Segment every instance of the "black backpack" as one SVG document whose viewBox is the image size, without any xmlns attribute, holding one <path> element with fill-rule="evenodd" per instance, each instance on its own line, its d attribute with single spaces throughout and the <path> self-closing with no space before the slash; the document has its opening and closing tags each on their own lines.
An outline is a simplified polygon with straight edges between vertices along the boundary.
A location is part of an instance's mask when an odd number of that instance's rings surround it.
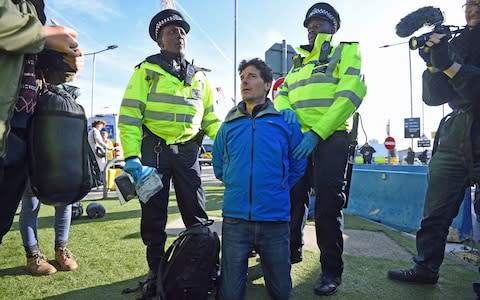
<svg viewBox="0 0 480 300">
<path fill-rule="evenodd" d="M 76 94 L 72 87 L 47 84 L 39 93 L 37 105 L 29 124 L 28 137 L 29 148 L 28 159 L 32 190 L 42 203 L 52 205 L 67 205 L 81 200 L 91 189 L 90 167 L 88 159 L 87 122 L 83 107 L 76 102 L 74 98 Z"/>
<path fill-rule="evenodd" d="M 214 221 L 210 220 L 205 224 L 195 224 L 179 234 L 179 236 L 167 250 L 159 267 L 156 284 L 157 288 L 157 300 L 187 299 L 202 300 L 216 293 L 219 276 L 219 261 L 220 241 L 217 233 L 212 231 L 209 227 Z"/>
</svg>

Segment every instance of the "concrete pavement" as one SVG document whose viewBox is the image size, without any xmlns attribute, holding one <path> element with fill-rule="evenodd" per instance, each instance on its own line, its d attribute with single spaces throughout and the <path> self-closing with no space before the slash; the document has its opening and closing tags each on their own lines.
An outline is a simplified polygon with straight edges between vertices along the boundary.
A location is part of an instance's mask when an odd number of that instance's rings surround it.
<svg viewBox="0 0 480 300">
<path fill-rule="evenodd" d="M 344 253 L 352 256 L 377 257 L 381 257 L 390 258 L 394 257 L 408 261 L 411 261 L 412 255 L 383 233 L 370 231 L 345 229 L 344 232 Z M 304 249 L 315 252 L 319 252 L 316 241 L 315 229 L 313 225 L 306 225 L 304 232 Z M 223 184 L 214 177 L 212 167 L 204 165 L 202 168 L 202 181 L 205 186 L 214 185 L 219 185 Z M 181 217 L 167 224 L 167 234 L 175 236 L 181 231 L 185 229 Z M 463 244 L 449 243 L 446 248 L 446 254 L 459 257 L 458 253 L 462 254 L 466 251 L 471 250 Z M 89 193 L 83 200 L 98 200 L 103 199 L 104 194 L 103 189 L 96 189 Z M 211 228 L 218 233 L 221 238 L 221 218 L 213 218 L 215 221 Z M 107 198 L 117 198 L 116 191 L 108 191 Z M 409 236 L 414 239 L 413 235 L 405 233 L 405 235 Z"/>
<path fill-rule="evenodd" d="M 388 258 L 395 257 L 407 260 L 411 260 L 412 255 L 406 251 L 383 233 L 379 232 L 346 229 L 344 232 L 344 253 L 349 255 L 356 256 L 383 257 Z M 311 225 L 306 225 L 304 232 L 304 249 L 315 252 L 319 252 L 316 242 L 315 228 Z M 204 185 L 219 185 L 223 184 L 215 178 L 211 166 L 202 166 L 202 180 Z M 167 234 L 176 235 L 185 228 L 180 218 L 167 224 Z M 213 218 L 215 221 L 211 228 L 221 236 L 221 218 Z"/>
<path fill-rule="evenodd" d="M 353 256 L 379 257 L 390 258 L 395 257 L 400 259 L 409 260 L 411 259 L 412 255 L 406 251 L 383 233 L 369 231 L 353 230 L 348 229 L 344 231 L 344 253 Z M 316 244 L 315 228 L 311 225 L 306 225 L 304 232 L 304 249 L 315 252 L 320 252 Z M 175 236 L 185 229 L 182 219 L 177 219 L 167 225 L 167 234 Z M 221 229 L 222 223 L 221 218 L 213 218 L 215 222 L 212 226 L 212 230 L 218 233 L 221 239 Z"/>
</svg>

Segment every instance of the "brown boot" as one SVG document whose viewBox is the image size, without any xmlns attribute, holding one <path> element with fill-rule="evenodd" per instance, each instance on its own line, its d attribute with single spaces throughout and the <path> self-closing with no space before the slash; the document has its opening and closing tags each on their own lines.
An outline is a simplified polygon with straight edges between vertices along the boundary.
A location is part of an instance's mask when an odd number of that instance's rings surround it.
<svg viewBox="0 0 480 300">
<path fill-rule="evenodd" d="M 44 256 L 40 253 L 36 253 L 31 257 L 27 257 L 27 264 L 26 268 L 28 273 L 31 275 L 36 276 L 49 275 L 53 274 L 57 272 L 57 269 L 47 261 L 46 257 Z"/>
<path fill-rule="evenodd" d="M 55 258 L 56 260 L 59 264 L 62 271 L 70 271 L 74 270 L 78 268 L 78 265 L 73 255 L 69 249 L 65 247 L 59 247 L 55 249 Z"/>
</svg>

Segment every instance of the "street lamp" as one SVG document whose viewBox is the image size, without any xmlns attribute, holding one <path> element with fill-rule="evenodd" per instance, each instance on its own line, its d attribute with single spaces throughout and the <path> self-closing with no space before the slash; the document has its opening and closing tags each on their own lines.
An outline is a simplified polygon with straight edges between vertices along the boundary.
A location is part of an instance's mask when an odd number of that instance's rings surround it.
<svg viewBox="0 0 480 300">
<path fill-rule="evenodd" d="M 107 48 L 97 51 L 85 54 L 83 55 L 86 56 L 91 55 L 93 56 L 92 67 L 93 68 L 92 73 L 92 80 L 91 99 L 91 114 L 92 118 L 94 116 L 93 111 L 94 96 L 95 76 L 95 58 L 96 54 L 106 51 L 111 50 L 118 48 L 118 46 L 116 45 L 108 45 Z"/>
<path fill-rule="evenodd" d="M 413 118 L 413 97 L 412 78 L 412 67 L 411 54 L 411 50 L 409 46 L 408 51 L 409 71 L 409 79 L 410 99 L 410 118 Z M 400 43 L 392 44 L 380 46 L 379 48 L 385 48 L 393 46 L 401 45 L 409 42 L 402 42 Z M 413 138 L 411 138 L 411 147 L 413 150 Z M 422 122 L 423 120 L 423 114 L 422 116 Z"/>
</svg>

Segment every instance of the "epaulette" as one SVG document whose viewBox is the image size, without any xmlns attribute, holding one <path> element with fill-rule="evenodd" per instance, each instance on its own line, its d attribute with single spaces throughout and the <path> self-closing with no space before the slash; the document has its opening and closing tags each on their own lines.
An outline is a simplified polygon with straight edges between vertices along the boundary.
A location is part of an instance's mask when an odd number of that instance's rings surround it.
<svg viewBox="0 0 480 300">
<path fill-rule="evenodd" d="M 142 63 L 143 63 L 147 60 L 144 60 L 133 67 L 136 69 L 138 69 Z"/>
<path fill-rule="evenodd" d="M 206 68 L 202 67 L 199 67 L 194 65 L 195 71 L 198 72 L 211 72 L 211 69 Z"/>
</svg>

